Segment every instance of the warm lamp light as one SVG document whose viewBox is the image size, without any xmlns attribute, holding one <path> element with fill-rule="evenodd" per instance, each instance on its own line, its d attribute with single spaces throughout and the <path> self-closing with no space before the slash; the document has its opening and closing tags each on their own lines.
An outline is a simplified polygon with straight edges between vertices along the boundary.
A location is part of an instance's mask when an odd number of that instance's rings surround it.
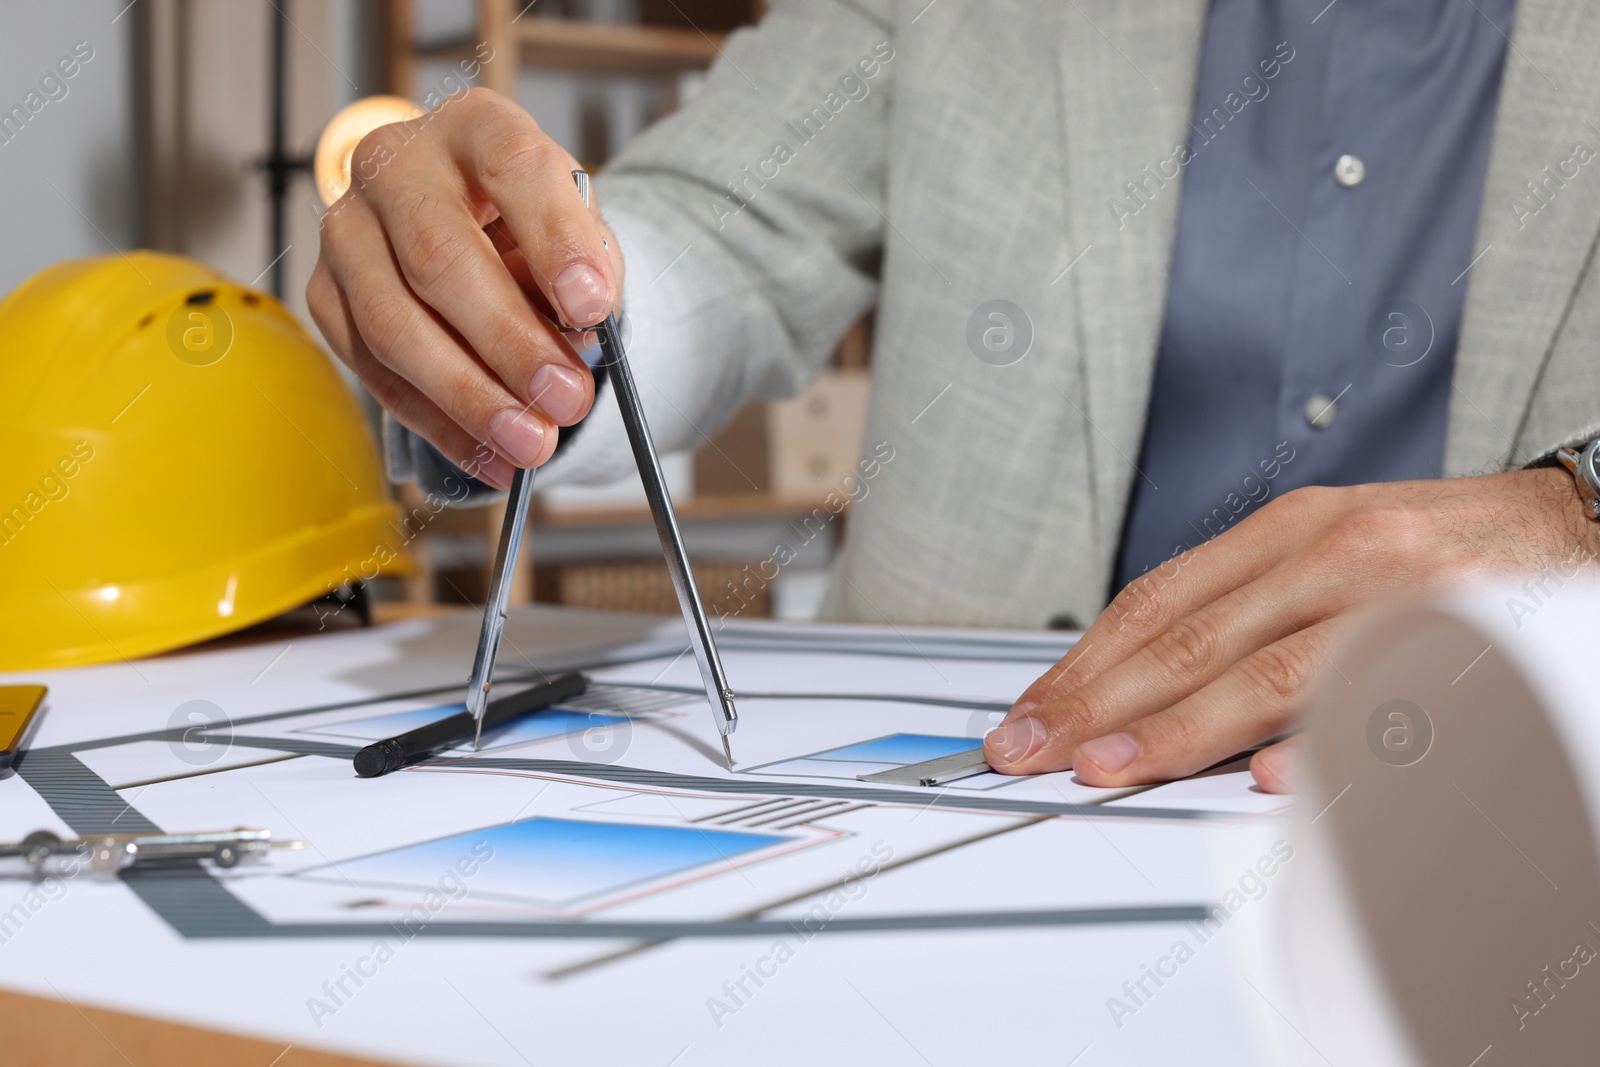
<svg viewBox="0 0 1600 1067">
<path fill-rule="evenodd" d="M 365 98 L 348 105 L 336 114 L 323 131 L 315 150 L 313 167 L 316 186 L 325 205 L 330 206 L 346 192 L 351 183 L 353 152 L 363 136 L 382 126 L 421 117 L 424 113 L 414 102 L 398 96 L 384 95 Z"/>
</svg>

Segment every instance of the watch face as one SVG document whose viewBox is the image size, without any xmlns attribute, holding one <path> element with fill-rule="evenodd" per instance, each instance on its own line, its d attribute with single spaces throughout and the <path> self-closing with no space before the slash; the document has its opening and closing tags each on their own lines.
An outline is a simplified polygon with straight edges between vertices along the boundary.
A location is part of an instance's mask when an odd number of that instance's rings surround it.
<svg viewBox="0 0 1600 1067">
<path fill-rule="evenodd" d="M 1583 449 L 1579 457 L 1577 472 L 1590 487 L 1600 493 L 1600 464 L 1600 439 L 1596 439 Z"/>
</svg>

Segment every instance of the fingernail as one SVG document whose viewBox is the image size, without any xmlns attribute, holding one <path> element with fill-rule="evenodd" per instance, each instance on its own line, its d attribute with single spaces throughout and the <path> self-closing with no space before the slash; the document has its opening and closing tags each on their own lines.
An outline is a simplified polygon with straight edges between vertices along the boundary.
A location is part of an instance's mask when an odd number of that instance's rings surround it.
<svg viewBox="0 0 1600 1067">
<path fill-rule="evenodd" d="M 1138 755 L 1138 746 L 1134 739 L 1126 733 L 1117 733 L 1086 742 L 1079 746 L 1078 751 L 1080 756 L 1088 759 L 1101 769 L 1109 773 L 1119 772 L 1129 765 Z"/>
<path fill-rule="evenodd" d="M 607 305 L 606 285 L 597 271 L 584 263 L 574 263 L 558 274 L 553 284 L 554 294 L 561 311 L 568 324 L 574 326 L 586 326 L 598 322 L 604 315 Z"/>
<path fill-rule="evenodd" d="M 520 409 L 507 408 L 494 415 L 489 425 L 490 435 L 498 449 L 520 464 L 530 465 L 538 459 L 542 451 L 545 430 L 540 420 Z"/>
<path fill-rule="evenodd" d="M 1018 762 L 1041 746 L 1045 738 L 1045 728 L 1038 719 L 1025 716 L 1005 722 L 986 737 L 985 747 L 992 756 L 1007 764 Z"/>
<path fill-rule="evenodd" d="M 1004 721 L 1008 722 L 1024 715 L 1037 706 L 1037 702 L 1032 700 L 1020 700 L 1006 713 Z"/>
<path fill-rule="evenodd" d="M 585 384 L 577 372 L 568 367 L 556 364 L 546 364 L 533 374 L 530 385 L 530 395 L 532 402 L 553 421 L 563 426 L 576 421 L 580 414 L 587 395 Z"/>
</svg>

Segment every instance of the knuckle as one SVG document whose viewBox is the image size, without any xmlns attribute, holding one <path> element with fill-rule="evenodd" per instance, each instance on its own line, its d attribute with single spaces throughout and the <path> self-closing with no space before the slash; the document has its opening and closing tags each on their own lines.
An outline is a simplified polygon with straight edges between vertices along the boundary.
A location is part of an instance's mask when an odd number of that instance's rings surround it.
<svg viewBox="0 0 1600 1067">
<path fill-rule="evenodd" d="M 482 175 L 487 184 L 495 185 L 538 170 L 545 166 L 553 155 L 561 151 L 557 145 L 537 129 L 519 124 L 517 128 L 512 129 L 494 140 L 484 159 Z"/>
<path fill-rule="evenodd" d="M 1200 616 L 1191 616 L 1177 622 L 1159 636 L 1151 645 L 1151 652 L 1158 662 L 1169 674 L 1184 678 L 1204 676 L 1210 672 L 1216 662 L 1218 642 L 1215 627 Z"/>
<path fill-rule="evenodd" d="M 381 405 L 387 410 L 403 425 L 425 432 L 436 414 L 417 391 L 402 387 L 397 380 L 390 379 L 383 384 L 381 395 L 377 396 Z"/>
<path fill-rule="evenodd" d="M 1048 708 L 1048 728 L 1051 735 L 1067 738 L 1085 738 L 1093 736 L 1102 718 L 1095 706 L 1079 692 L 1056 698 Z"/>
<path fill-rule="evenodd" d="M 492 365 L 503 366 L 507 361 L 517 366 L 540 351 L 539 334 L 530 322 L 509 309 L 502 308 L 492 315 L 492 319 L 486 326 L 488 352 L 482 354 L 489 357 Z"/>
<path fill-rule="evenodd" d="M 461 96 L 461 111 L 472 113 L 471 118 L 479 121 L 488 114 L 497 114 L 516 109 L 516 105 L 507 97 L 492 89 L 482 86 L 472 86 Z"/>
<path fill-rule="evenodd" d="M 459 107 L 464 110 L 479 111 L 494 100 L 503 99 L 501 94 L 482 86 L 470 86 L 460 99 Z"/>
<path fill-rule="evenodd" d="M 1407 508 L 1394 507 L 1385 509 L 1383 518 L 1385 543 L 1391 553 L 1398 553 L 1403 559 L 1413 559 L 1432 555 L 1437 543 L 1431 517 L 1424 512 Z"/>
<path fill-rule="evenodd" d="M 420 290 L 436 293 L 453 272 L 472 251 L 471 243 L 460 225 L 445 221 L 433 221 L 420 226 L 405 241 L 404 265 L 407 278 Z"/>
<path fill-rule="evenodd" d="M 1155 573 L 1147 573 L 1130 583 L 1115 596 L 1108 610 L 1116 622 L 1119 629 L 1131 625 L 1138 631 L 1152 627 L 1166 614 L 1168 601 L 1164 585 Z"/>
<path fill-rule="evenodd" d="M 396 125 L 390 124 L 378 127 L 364 135 L 357 144 L 351 156 L 352 189 L 361 189 L 368 185 L 380 182 L 390 169 L 389 165 L 398 159 L 403 142 Z"/>
<path fill-rule="evenodd" d="M 306 293 L 307 307 L 314 320 L 324 334 L 328 334 L 327 324 L 332 322 L 338 309 L 337 287 L 331 273 L 323 261 L 319 260 L 307 282 Z"/>
<path fill-rule="evenodd" d="M 1146 749 L 1163 749 L 1167 753 L 1178 755 L 1205 751 L 1213 740 L 1199 721 L 1187 714 L 1176 713 L 1161 717 L 1159 731 L 1154 730 Z"/>
<path fill-rule="evenodd" d="M 353 184 L 329 208 L 322 216 L 319 222 L 320 251 L 325 255 L 336 250 L 346 239 L 358 213 L 352 209 L 353 202 L 360 194 L 358 187 Z"/>
<path fill-rule="evenodd" d="M 1019 697 L 1019 701 L 1026 700 L 1041 704 L 1054 698 L 1056 693 L 1069 691 L 1075 680 L 1072 676 L 1090 647 L 1088 640 L 1080 639 L 1066 655 L 1040 677 Z"/>
<path fill-rule="evenodd" d="M 540 132 L 541 128 L 531 114 L 514 99 L 487 87 L 475 86 L 462 95 L 459 108 L 459 121 L 476 129 L 507 131 L 527 131 Z"/>
<path fill-rule="evenodd" d="M 1405 508 L 1384 506 L 1362 508 L 1338 521 L 1329 533 L 1329 549 L 1334 555 L 1349 558 L 1367 559 L 1376 556 L 1409 558 L 1425 550 L 1429 544 L 1426 516 Z"/>
<path fill-rule="evenodd" d="M 1244 660 L 1239 668 L 1247 682 L 1254 688 L 1268 695 L 1279 705 L 1291 703 L 1302 692 L 1314 673 L 1314 661 L 1308 648 L 1291 648 L 1279 643 L 1262 649 Z"/>
<path fill-rule="evenodd" d="M 359 369 L 358 374 L 364 386 L 381 407 L 410 429 L 414 427 L 415 402 L 416 398 L 401 386 L 398 377 L 381 369 L 371 367 Z"/>
<path fill-rule="evenodd" d="M 1275 516 L 1284 521 L 1291 522 L 1308 519 L 1312 516 L 1324 513 L 1335 505 L 1335 501 L 1341 492 L 1337 488 L 1313 485 L 1296 488 L 1270 501 L 1261 509 L 1262 513 Z"/>
<path fill-rule="evenodd" d="M 381 362 L 389 365 L 402 337 L 411 329 L 416 311 L 409 296 L 396 290 L 371 295 L 359 305 L 358 319 L 362 336 L 368 347 Z"/>
<path fill-rule="evenodd" d="M 1311 485 L 1298 488 L 1287 495 L 1295 497 L 1302 507 L 1318 509 L 1335 505 L 1345 497 L 1345 490 L 1340 487 L 1317 485 Z"/>
</svg>

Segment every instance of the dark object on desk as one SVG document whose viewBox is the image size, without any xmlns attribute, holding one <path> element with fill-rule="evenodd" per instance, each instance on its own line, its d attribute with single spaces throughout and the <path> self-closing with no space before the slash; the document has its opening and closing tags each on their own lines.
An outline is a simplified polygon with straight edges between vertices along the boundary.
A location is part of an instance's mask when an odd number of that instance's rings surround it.
<svg viewBox="0 0 1600 1067">
<path fill-rule="evenodd" d="M 38 722 L 37 713 L 48 690 L 44 685 L 0 685 L 0 778 L 10 775 L 15 757 L 22 751 L 32 727 Z"/>
<path fill-rule="evenodd" d="M 992 771 L 983 756 L 983 749 L 981 743 L 971 749 L 921 762 L 874 773 L 858 775 L 857 780 L 871 783 L 926 787 L 933 787 Z"/>
<path fill-rule="evenodd" d="M 704 33 L 724 33 L 756 22 L 759 17 L 757 6 L 752 0 L 641 0 L 639 7 L 639 21 L 648 26 L 666 26 L 698 31 Z"/>
<path fill-rule="evenodd" d="M 381 776 L 421 760 L 473 737 L 478 724 L 470 712 L 464 711 L 389 739 L 376 742 L 360 750 L 354 758 L 354 767 L 358 777 L 369 778 Z M 542 684 L 489 701 L 481 723 L 484 730 L 491 730 L 526 714 L 543 709 L 587 691 L 589 678 L 580 672 L 568 672 Z"/>
<path fill-rule="evenodd" d="M 243 860 L 262 861 L 274 850 L 303 848 L 304 841 L 275 841 L 270 830 L 242 828 L 215 832 L 111 834 L 64 840 L 51 831 L 35 831 L 18 843 L 0 843 L 0 873 L 9 873 L 13 867 L 36 879 L 49 877 L 72 878 L 82 866 L 99 875 L 114 875 L 133 866 L 186 865 L 205 859 L 222 868 L 231 868 Z"/>
</svg>

